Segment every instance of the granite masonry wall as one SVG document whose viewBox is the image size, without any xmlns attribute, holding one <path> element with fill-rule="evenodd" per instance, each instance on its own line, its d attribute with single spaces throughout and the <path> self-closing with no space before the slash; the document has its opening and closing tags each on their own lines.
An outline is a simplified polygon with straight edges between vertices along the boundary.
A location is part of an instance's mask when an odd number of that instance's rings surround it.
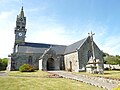
<svg viewBox="0 0 120 90">
<path fill-rule="evenodd" d="M 79 67 L 78 56 L 78 52 L 74 52 L 66 55 L 64 55 L 65 66 L 65 70 L 70 71 L 78 72 L 79 71 Z"/>
</svg>

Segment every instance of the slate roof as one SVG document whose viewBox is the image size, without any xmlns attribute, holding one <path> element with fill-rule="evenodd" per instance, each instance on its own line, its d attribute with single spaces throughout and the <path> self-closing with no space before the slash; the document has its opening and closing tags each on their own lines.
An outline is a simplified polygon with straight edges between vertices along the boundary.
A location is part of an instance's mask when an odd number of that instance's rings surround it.
<svg viewBox="0 0 120 90">
<path fill-rule="evenodd" d="M 66 54 L 74 52 L 78 49 L 80 48 L 87 38 L 85 38 L 81 40 L 70 45 L 66 47 L 64 54 Z"/>
<path fill-rule="evenodd" d="M 43 48 L 48 48 L 52 45 L 48 44 L 40 43 L 35 43 L 25 42 L 25 44 L 19 46 L 26 46 L 30 47 Z"/>
<path fill-rule="evenodd" d="M 50 48 L 51 45 L 53 50 L 55 50 L 57 54 L 68 54 L 69 53 L 75 52 L 77 49 L 79 49 L 85 41 L 87 38 L 85 38 L 68 46 L 65 46 L 65 45 L 44 44 L 44 43 L 31 43 L 31 42 L 25 42 L 25 44 L 19 46 L 27 46 L 27 47 L 32 47 L 28 49 L 28 48 L 26 49 L 30 51 L 33 51 L 35 53 L 35 52 L 38 52 L 38 50 L 39 50 L 39 52 L 43 52 L 43 49 L 42 48 L 46 48 L 47 49 L 47 48 Z M 34 47 L 35 51 L 33 50 Z M 39 49 L 37 49 L 38 47 Z M 41 48 L 41 50 L 39 50 Z M 35 48 L 36 48 L 36 49 Z M 37 50 L 37 51 L 36 51 Z M 41 50 L 42 50 L 42 51 Z"/>
<path fill-rule="evenodd" d="M 53 46 L 52 48 L 55 52 L 56 50 L 56 54 L 64 54 L 65 50 L 67 46 L 63 46 L 59 45 L 57 46 Z"/>
<path fill-rule="evenodd" d="M 26 46 L 24 47 L 20 47 L 22 48 L 18 51 L 21 52 L 25 52 L 38 53 L 43 53 L 44 51 L 52 46 L 52 48 L 55 52 L 56 50 L 56 54 L 64 54 L 64 52 L 67 46 L 63 45 L 58 45 L 50 44 L 38 43 L 24 42 L 26 43 L 19 45 L 22 46 Z"/>
</svg>

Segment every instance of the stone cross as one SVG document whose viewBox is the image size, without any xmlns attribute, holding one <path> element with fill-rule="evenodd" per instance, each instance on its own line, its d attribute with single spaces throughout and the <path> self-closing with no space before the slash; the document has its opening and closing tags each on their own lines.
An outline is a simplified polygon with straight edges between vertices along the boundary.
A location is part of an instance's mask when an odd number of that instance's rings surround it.
<svg viewBox="0 0 120 90">
<path fill-rule="evenodd" d="M 94 48 L 93 39 L 93 35 L 95 35 L 95 33 L 92 33 L 92 30 L 90 34 L 89 32 L 88 35 L 89 35 L 91 40 L 91 44 L 93 56 L 93 60 L 95 60 L 95 55 Z"/>
</svg>

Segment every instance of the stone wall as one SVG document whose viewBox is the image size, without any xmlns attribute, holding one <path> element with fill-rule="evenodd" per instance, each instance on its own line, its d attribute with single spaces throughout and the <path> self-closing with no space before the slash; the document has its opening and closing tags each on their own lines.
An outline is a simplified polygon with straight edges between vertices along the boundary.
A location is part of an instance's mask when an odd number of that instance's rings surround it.
<svg viewBox="0 0 120 90">
<path fill-rule="evenodd" d="M 47 64 L 48 59 L 52 58 L 54 60 L 54 70 L 61 70 L 61 66 L 64 66 L 64 65 L 62 65 L 63 63 L 62 62 L 63 62 L 63 56 L 62 55 L 56 54 L 56 51 L 53 50 L 52 48 L 48 49 L 47 51 L 45 51 L 45 53 L 42 55 L 42 57 L 40 58 L 40 60 L 39 60 L 39 70 L 45 70 L 46 71 L 47 70 L 47 67 L 48 65 Z M 63 69 L 64 67 L 62 67 Z M 41 64 L 42 63 L 42 64 Z M 42 66 L 41 65 L 42 65 Z"/>
<path fill-rule="evenodd" d="M 99 59 L 102 64 L 100 64 L 100 68 L 104 69 L 104 64 L 103 53 L 98 47 L 94 42 L 95 54 L 96 59 Z"/>
<path fill-rule="evenodd" d="M 91 42 L 90 43 L 90 38 L 88 38 L 80 48 L 78 51 L 79 67 L 80 72 L 81 71 L 85 71 L 86 70 L 86 66 L 89 58 L 88 55 L 88 51 L 92 51 Z M 101 60 L 99 61 L 103 62 L 102 52 L 100 50 L 94 42 L 94 48 L 95 58 Z M 103 68 L 103 64 L 101 64 L 102 66 L 101 67 Z"/>
<path fill-rule="evenodd" d="M 69 54 L 64 55 L 65 66 L 65 70 L 70 71 L 73 71 L 78 72 L 79 71 L 79 67 L 78 56 L 78 52 L 74 52 Z M 71 66 L 70 64 L 71 61 Z M 72 69 L 73 70 L 71 70 L 71 69 Z"/>
<path fill-rule="evenodd" d="M 31 65 L 36 69 L 40 68 L 39 67 L 39 59 L 42 54 L 43 53 L 17 53 L 13 55 L 11 59 L 12 59 L 12 63 L 11 61 L 12 65 L 12 68 L 16 70 L 18 70 L 20 66 L 24 64 L 30 64 Z M 31 57 L 31 62 L 29 62 L 29 57 Z"/>
<path fill-rule="evenodd" d="M 78 51 L 79 65 L 79 70 L 81 71 L 85 71 L 86 69 L 86 65 L 88 61 L 88 52 L 89 50 L 92 51 L 92 49 L 90 45 L 90 41 L 88 40 L 90 40 L 89 37 L 79 49 Z"/>
<path fill-rule="evenodd" d="M 118 65 L 120 64 L 116 65 L 104 64 L 104 69 L 120 69 L 120 65 Z"/>
</svg>

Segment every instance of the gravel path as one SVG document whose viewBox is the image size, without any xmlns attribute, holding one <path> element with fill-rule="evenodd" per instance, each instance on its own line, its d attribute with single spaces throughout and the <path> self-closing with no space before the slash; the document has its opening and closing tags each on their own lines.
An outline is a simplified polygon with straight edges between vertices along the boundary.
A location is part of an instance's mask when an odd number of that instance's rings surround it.
<svg viewBox="0 0 120 90">
<path fill-rule="evenodd" d="M 47 71 L 50 73 L 56 74 L 63 77 L 64 78 L 72 79 L 75 80 L 79 81 L 92 85 L 103 88 L 104 89 L 111 90 L 119 85 L 117 84 L 120 84 L 120 81 L 108 79 L 100 77 L 95 77 L 84 75 L 82 75 L 78 74 L 80 75 L 69 73 L 70 72 L 60 71 Z"/>
</svg>

